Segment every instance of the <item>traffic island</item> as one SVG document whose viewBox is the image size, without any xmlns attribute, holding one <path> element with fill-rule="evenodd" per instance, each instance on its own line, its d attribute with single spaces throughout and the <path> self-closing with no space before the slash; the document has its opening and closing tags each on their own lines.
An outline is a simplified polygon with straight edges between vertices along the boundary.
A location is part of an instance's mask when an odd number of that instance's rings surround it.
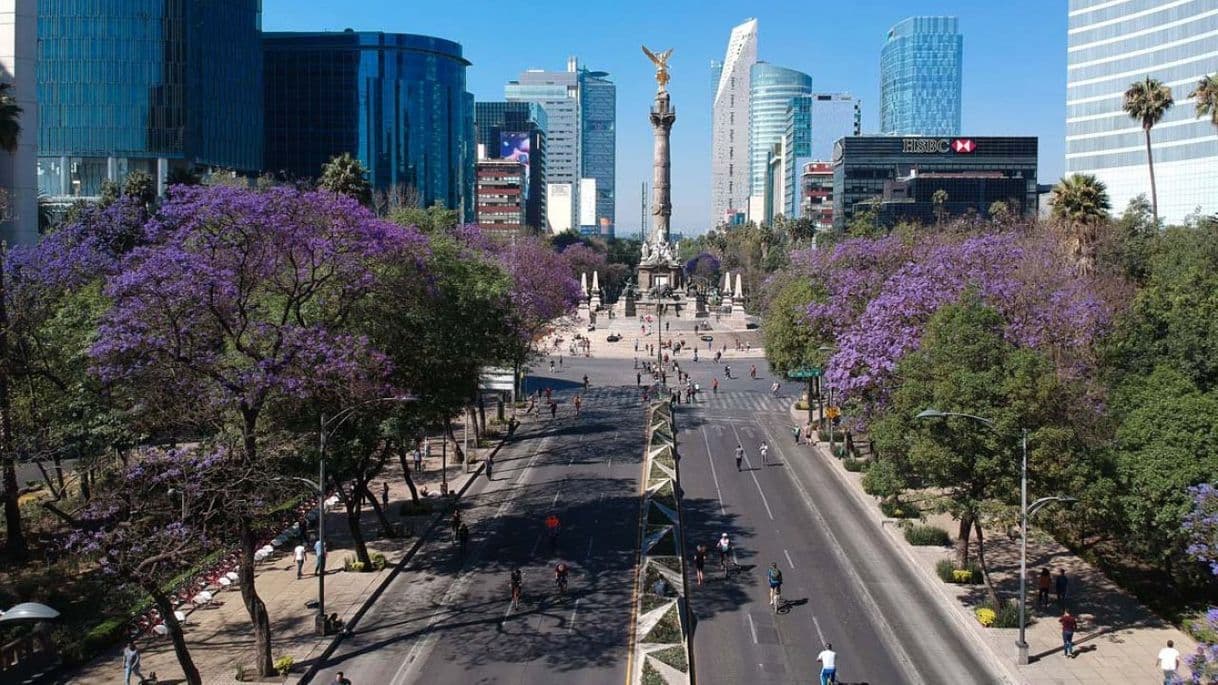
<svg viewBox="0 0 1218 685">
<path fill-rule="evenodd" d="M 647 437 L 644 459 L 644 482 L 639 537 L 639 563 L 636 567 L 634 621 L 630 683 L 642 685 L 675 685 L 692 683 L 692 660 L 689 645 L 689 624 L 679 481 L 679 457 L 677 452 L 671 404 L 667 401 L 652 403 L 647 410 Z"/>
</svg>

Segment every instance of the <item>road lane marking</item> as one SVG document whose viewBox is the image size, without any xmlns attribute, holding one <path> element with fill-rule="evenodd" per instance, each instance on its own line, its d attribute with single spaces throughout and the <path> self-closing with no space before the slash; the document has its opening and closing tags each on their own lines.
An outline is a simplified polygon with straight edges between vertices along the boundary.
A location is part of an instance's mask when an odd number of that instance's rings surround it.
<svg viewBox="0 0 1218 685">
<path fill-rule="evenodd" d="M 795 565 L 788 551 L 785 548 L 783 551 L 785 556 L 792 570 L 795 570 Z"/>
<path fill-rule="evenodd" d="M 586 555 L 584 560 L 587 561 L 590 557 L 592 552 L 593 542 L 593 538 L 589 537 Z"/>
<path fill-rule="evenodd" d="M 758 640 L 755 625 L 750 613 L 746 613 L 746 617 L 747 617 L 754 644 L 758 644 Z"/>
<path fill-rule="evenodd" d="M 539 534 L 532 549 L 530 555 L 530 557 L 536 556 L 537 550 L 543 537 Z"/>
<path fill-rule="evenodd" d="M 749 468 L 749 474 L 752 478 L 758 490 L 770 520 L 776 520 L 769 505 L 763 490 L 753 470 L 752 464 L 747 455 L 747 450 L 744 454 L 744 459 Z M 739 434 L 736 430 L 736 428 L 733 424 L 732 429 L 737 439 L 738 445 L 743 445 Z"/>
<path fill-rule="evenodd" d="M 725 510 L 720 486 L 718 481 L 708 437 L 705 428 L 701 428 L 701 432 L 707 449 L 708 459 L 710 465 L 715 486 L 721 510 L 721 516 L 725 516 Z"/>
<path fill-rule="evenodd" d="M 552 507 L 555 506 L 559 498 L 560 492 L 556 492 L 554 497 L 552 501 Z"/>
<path fill-rule="evenodd" d="M 577 599 L 573 608 L 570 619 L 568 629 L 569 635 L 573 630 L 576 616 L 579 606 L 581 600 Z"/>
<path fill-rule="evenodd" d="M 825 637 L 817 619 L 816 619 L 815 615 L 812 615 L 812 619 L 817 633 L 821 643 L 823 645 L 827 644 Z"/>
</svg>

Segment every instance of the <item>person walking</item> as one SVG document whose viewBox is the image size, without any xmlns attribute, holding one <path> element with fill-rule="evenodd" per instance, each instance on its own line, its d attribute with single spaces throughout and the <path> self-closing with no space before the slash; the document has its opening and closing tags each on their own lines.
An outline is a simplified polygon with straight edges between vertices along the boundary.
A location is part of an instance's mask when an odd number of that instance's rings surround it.
<svg viewBox="0 0 1218 685">
<path fill-rule="evenodd" d="M 549 369 L 552 374 L 555 370 L 555 361 L 556 360 L 553 359 L 549 360 Z"/>
<path fill-rule="evenodd" d="M 1038 589 L 1037 606 L 1042 609 L 1047 608 L 1050 602 L 1050 593 L 1052 582 L 1052 578 L 1051 573 L 1048 568 L 1042 568 L 1038 580 Z"/>
<path fill-rule="evenodd" d="M 134 642 L 129 641 L 123 651 L 124 674 L 125 678 L 125 685 L 131 685 L 131 679 L 133 675 L 137 676 L 137 685 L 145 679 L 140 669 L 141 663 L 141 654 Z"/>
<path fill-rule="evenodd" d="M 704 579 L 704 569 L 707 553 L 705 545 L 700 544 L 696 547 L 693 558 L 696 571 L 697 585 L 702 586 Z"/>
<path fill-rule="evenodd" d="M 1180 652 L 1174 648 L 1174 644 L 1172 640 L 1168 640 L 1165 648 L 1161 649 L 1156 657 L 1158 665 L 1162 672 L 1164 685 L 1170 685 L 1175 682 L 1180 660 Z"/>
<path fill-rule="evenodd" d="M 344 676 L 344 672 L 340 672 L 342 671 L 336 673 L 334 680 L 332 681 L 332 685 L 352 685 L 352 681 Z"/>
<path fill-rule="evenodd" d="M 737 471 L 739 472 L 743 469 L 741 469 L 742 460 L 744 455 L 744 451 L 742 445 L 738 444 L 735 450 L 735 459 Z"/>
<path fill-rule="evenodd" d="M 717 377 L 712 378 L 712 390 L 714 395 L 718 395 L 717 394 L 719 387 L 719 382 Z"/>
<path fill-rule="evenodd" d="M 294 558 L 296 565 L 296 578 L 301 580 L 303 567 L 306 560 L 307 553 L 307 549 L 303 543 L 299 543 L 294 550 Z"/>
<path fill-rule="evenodd" d="M 640 373 L 636 373 L 636 387 L 641 387 L 641 371 Z"/>
<path fill-rule="evenodd" d="M 315 557 L 315 570 L 314 575 L 317 576 L 323 575 L 325 571 L 325 549 L 323 541 L 320 538 L 315 541 L 314 547 Z"/>
<path fill-rule="evenodd" d="M 1064 656 L 1068 658 L 1074 657 L 1073 635 L 1077 627 L 1077 619 L 1066 609 L 1058 620 L 1061 625 Z"/>
<path fill-rule="evenodd" d="M 1068 579 L 1064 569 L 1059 569 L 1059 574 L 1055 578 L 1055 592 L 1058 605 L 1063 610 L 1065 610 L 1068 590 Z"/>
<path fill-rule="evenodd" d="M 557 409 L 558 403 L 553 400 L 549 400 L 549 406 L 552 419 L 556 418 Z"/>
<path fill-rule="evenodd" d="M 389 486 L 386 480 L 382 485 L 381 501 L 384 508 L 387 508 L 389 503 Z"/>
<path fill-rule="evenodd" d="M 486 462 L 486 477 L 488 481 L 493 481 L 492 473 L 494 465 L 494 459 L 493 454 L 488 455 Z"/>
<path fill-rule="evenodd" d="M 581 396 L 577 394 L 574 398 L 573 402 L 576 416 L 580 416 L 581 412 L 582 404 L 582 400 Z"/>
<path fill-rule="evenodd" d="M 759 451 L 764 465 L 768 463 L 767 457 L 768 455 L 768 443 L 763 439 L 759 447 Z"/>
</svg>

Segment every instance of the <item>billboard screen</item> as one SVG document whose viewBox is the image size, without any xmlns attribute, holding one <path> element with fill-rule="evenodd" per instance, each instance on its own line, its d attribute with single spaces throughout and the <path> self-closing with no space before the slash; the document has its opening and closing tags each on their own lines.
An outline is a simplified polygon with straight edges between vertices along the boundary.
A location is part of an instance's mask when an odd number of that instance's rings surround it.
<svg viewBox="0 0 1218 685">
<path fill-rule="evenodd" d="M 530 152 L 530 134 L 526 132 L 501 132 L 500 137 L 500 157 L 504 159 L 518 162 L 524 164 L 526 168 L 526 177 L 528 172 Z"/>
</svg>

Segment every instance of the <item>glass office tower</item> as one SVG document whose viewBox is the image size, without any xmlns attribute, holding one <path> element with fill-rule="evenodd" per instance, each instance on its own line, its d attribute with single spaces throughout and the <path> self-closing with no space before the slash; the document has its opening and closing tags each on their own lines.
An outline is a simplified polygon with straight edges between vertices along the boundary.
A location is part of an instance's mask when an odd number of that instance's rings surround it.
<svg viewBox="0 0 1218 685">
<path fill-rule="evenodd" d="M 52 197 L 95 197 L 105 180 L 121 181 L 130 170 L 142 169 L 163 182 L 172 167 L 221 167 L 253 173 L 262 169 L 262 69 L 260 0 L 215 0 L 208 2 L 149 2 L 145 0 L 57 0 L 38 3 L 37 87 L 40 113 L 38 128 L 38 191 Z"/>
<path fill-rule="evenodd" d="M 749 199 L 750 185 L 749 97 L 751 68 L 756 63 L 758 21 L 750 19 L 732 29 L 723 62 L 713 61 L 711 67 L 714 91 L 711 114 L 711 209 L 710 226 L 726 221 L 733 222 L 746 210 Z"/>
<path fill-rule="evenodd" d="M 819 93 L 794 97 L 788 110 L 786 131 L 783 147 L 784 160 L 783 181 L 785 185 L 782 213 L 788 217 L 801 217 L 799 188 L 801 171 L 811 161 L 828 162 L 832 157 L 833 147 L 836 141 L 844 137 L 861 134 L 861 109 L 859 100 L 847 93 L 824 94 Z"/>
<path fill-rule="evenodd" d="M 897 23 L 888 33 L 881 57 L 881 134 L 947 136 L 956 135 L 961 129 L 961 103 L 963 38 L 958 29 L 958 20 L 953 17 L 912 17 Z"/>
<path fill-rule="evenodd" d="M 1207 117 L 1196 118 L 1195 100 L 1189 96 L 1204 75 L 1218 72 L 1218 0 L 1186 0 L 1177 2 L 1070 0 L 1068 11 L 1068 39 L 1066 123 L 1066 172 L 1094 174 L 1107 185 L 1114 212 L 1122 212 L 1129 200 L 1141 194 L 1151 197 L 1144 136 L 1139 124 L 1122 110 L 1123 93 L 1133 82 L 1149 76 L 1170 86 L 1176 103 L 1151 132 L 1160 218 L 1169 223 L 1180 223 L 1191 213 L 1213 214 L 1218 212 L 1218 135 Z"/>
<path fill-rule="evenodd" d="M 752 66 L 750 76 L 749 126 L 750 192 L 750 219 L 759 220 L 761 216 L 756 210 L 762 206 L 767 195 L 767 171 L 774 145 L 780 145 L 787 130 L 788 109 L 795 98 L 810 94 L 812 89 L 812 77 L 798 71 L 763 62 L 757 62 Z"/>
<path fill-rule="evenodd" d="M 598 232 L 602 237 L 612 239 L 614 235 L 615 207 L 616 87 L 606 72 L 580 69 L 582 157 L 582 178 L 595 180 L 595 207 Z"/>
<path fill-rule="evenodd" d="M 349 152 L 366 166 L 374 189 L 398 187 L 414 191 L 424 207 L 437 202 L 459 212 L 462 221 L 473 221 L 475 146 L 473 96 L 466 91 L 466 69 L 470 63 L 463 58 L 461 45 L 444 39 L 420 35 L 348 31 L 301 33 L 268 33 L 264 35 L 266 131 L 265 157 L 268 170 L 290 177 L 315 179 L 328 159 Z"/>
</svg>

